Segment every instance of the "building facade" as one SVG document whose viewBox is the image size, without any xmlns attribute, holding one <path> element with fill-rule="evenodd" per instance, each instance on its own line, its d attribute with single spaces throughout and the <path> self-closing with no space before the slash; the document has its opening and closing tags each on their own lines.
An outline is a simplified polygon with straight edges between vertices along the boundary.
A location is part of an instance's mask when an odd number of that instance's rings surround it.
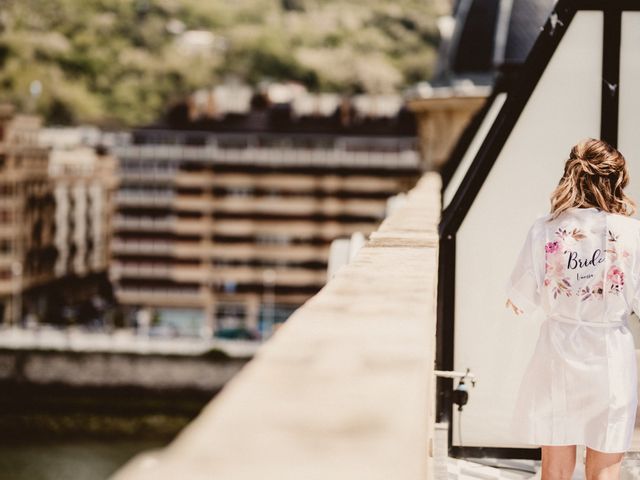
<svg viewBox="0 0 640 480">
<path fill-rule="evenodd" d="M 53 149 L 50 156 L 49 167 L 49 174 L 54 183 L 54 194 L 56 202 L 55 221 L 56 225 L 55 242 L 58 252 L 55 268 L 56 277 L 72 274 L 83 276 L 93 272 L 106 271 L 110 257 L 109 250 L 113 197 L 116 184 L 116 160 L 103 149 L 84 146 L 79 146 L 71 149 Z"/>
<path fill-rule="evenodd" d="M 128 145 L 118 147 L 121 183 L 117 193 L 110 274 L 119 302 L 133 307 L 150 306 L 157 310 L 160 321 L 180 329 L 222 335 L 237 328 L 264 336 L 325 284 L 330 242 L 337 238 L 351 236 L 354 232 L 371 233 L 385 216 L 387 198 L 412 187 L 421 172 L 414 123 L 400 128 L 397 119 L 362 119 L 345 126 L 345 114 L 312 118 L 294 117 L 284 105 L 255 106 L 248 113 L 193 119 L 193 112 L 185 109 L 184 119 L 164 125 L 135 130 Z"/>
<path fill-rule="evenodd" d="M 103 322 L 100 310 L 104 305 L 112 300 L 112 292 L 107 274 L 110 257 L 109 247 L 110 243 L 114 193 L 117 185 L 117 160 L 100 141 L 100 135 L 93 138 L 80 138 L 82 129 L 70 128 L 52 128 L 41 131 L 41 143 L 50 147 L 49 176 L 54 185 L 55 209 L 55 234 L 54 241 L 58 254 L 55 265 L 56 281 L 48 287 L 49 311 L 46 321 L 65 324 Z"/>
<path fill-rule="evenodd" d="M 48 150 L 38 144 L 38 133 L 42 123 L 39 117 L 16 114 L 12 106 L 3 104 L 0 108 L 0 308 L 0 316 L 4 324 L 21 325 L 27 314 L 43 315 L 46 305 L 44 288 L 53 278 L 57 254 L 54 242 L 55 226 L 54 218 L 55 204 L 52 183 L 48 175 Z"/>
</svg>

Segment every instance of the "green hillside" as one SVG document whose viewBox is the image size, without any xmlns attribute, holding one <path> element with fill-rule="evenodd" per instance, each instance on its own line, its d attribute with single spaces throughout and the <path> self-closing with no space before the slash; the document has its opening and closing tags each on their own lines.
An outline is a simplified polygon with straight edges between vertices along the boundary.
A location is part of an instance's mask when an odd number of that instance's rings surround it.
<svg viewBox="0 0 640 480">
<path fill-rule="evenodd" d="M 130 126 L 150 121 L 162 113 L 167 103 L 196 88 L 216 84 L 231 76 L 255 85 L 262 80 L 292 79 L 300 81 L 313 91 L 382 92 L 394 91 L 414 82 L 429 78 L 434 60 L 437 37 L 435 18 L 446 8 L 447 0 L 111 0 L 0 0 L 0 99 L 14 102 L 23 110 L 38 111 L 51 123 L 91 122 L 104 125 Z M 190 52 L 183 43 L 189 30 L 204 30 L 212 33 L 210 45 Z M 40 95 L 30 96 L 30 87 L 36 79 L 42 86 Z"/>
</svg>

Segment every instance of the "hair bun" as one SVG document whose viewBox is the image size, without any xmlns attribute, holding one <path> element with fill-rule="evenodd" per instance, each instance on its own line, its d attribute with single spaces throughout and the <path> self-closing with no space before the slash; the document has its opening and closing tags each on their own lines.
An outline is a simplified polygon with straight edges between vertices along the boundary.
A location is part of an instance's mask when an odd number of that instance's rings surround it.
<svg viewBox="0 0 640 480">
<path fill-rule="evenodd" d="M 595 206 L 607 212 L 617 213 L 630 216 L 635 214 L 637 207 L 636 202 L 623 191 L 628 182 L 628 175 L 625 158 L 617 149 L 605 141 L 592 138 L 587 138 L 572 147 L 568 158 L 565 162 L 563 174 L 551 197 L 551 206 L 552 218 L 557 218 L 560 213 L 574 206 Z"/>
<path fill-rule="evenodd" d="M 570 167 L 574 169 L 578 169 L 578 173 L 606 177 L 615 174 L 619 174 L 624 166 L 624 158 L 611 152 L 606 151 L 601 144 L 595 145 L 596 141 L 592 139 L 589 141 L 585 141 L 573 146 L 569 155 L 570 163 Z"/>
<path fill-rule="evenodd" d="M 598 166 L 590 162 L 582 157 L 578 157 L 577 159 L 580 164 L 585 172 L 592 174 L 596 173 L 598 169 Z"/>
<path fill-rule="evenodd" d="M 572 160 L 568 166 L 579 174 L 596 175 L 601 175 L 597 166 L 580 156 L 573 155 L 570 159 Z"/>
</svg>

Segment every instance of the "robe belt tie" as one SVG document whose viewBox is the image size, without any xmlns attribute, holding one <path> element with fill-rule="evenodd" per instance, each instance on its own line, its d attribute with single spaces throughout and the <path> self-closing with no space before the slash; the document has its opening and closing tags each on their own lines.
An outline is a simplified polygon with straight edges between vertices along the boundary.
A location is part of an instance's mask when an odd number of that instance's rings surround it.
<svg viewBox="0 0 640 480">
<path fill-rule="evenodd" d="M 588 321 L 578 320 L 574 318 L 558 314 L 552 314 L 547 316 L 550 319 L 562 322 L 593 327 L 616 327 L 624 325 L 627 325 L 627 320 L 610 321 L 598 322 L 592 322 Z"/>
</svg>

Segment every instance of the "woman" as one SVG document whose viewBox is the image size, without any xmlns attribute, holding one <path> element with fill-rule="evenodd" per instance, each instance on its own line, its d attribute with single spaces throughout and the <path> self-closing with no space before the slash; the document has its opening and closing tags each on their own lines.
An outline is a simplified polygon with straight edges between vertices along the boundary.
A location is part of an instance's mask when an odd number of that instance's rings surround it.
<svg viewBox="0 0 640 480">
<path fill-rule="evenodd" d="M 551 196 L 551 212 L 536 219 L 531 227 L 506 285 L 507 305 L 518 315 L 541 308 L 545 315 L 533 355 L 522 379 L 512 417 L 511 430 L 516 440 L 542 447 L 542 480 L 570 479 L 576 463 L 576 445 L 586 445 L 586 479 L 591 480 L 618 479 L 623 456 L 630 446 L 638 404 L 635 345 L 627 322 L 631 311 L 639 312 L 640 303 L 640 221 L 635 219 L 636 205 L 623 191 L 629 180 L 624 155 L 604 141 L 589 138 L 574 146 L 565 164 L 563 176 Z"/>
</svg>

